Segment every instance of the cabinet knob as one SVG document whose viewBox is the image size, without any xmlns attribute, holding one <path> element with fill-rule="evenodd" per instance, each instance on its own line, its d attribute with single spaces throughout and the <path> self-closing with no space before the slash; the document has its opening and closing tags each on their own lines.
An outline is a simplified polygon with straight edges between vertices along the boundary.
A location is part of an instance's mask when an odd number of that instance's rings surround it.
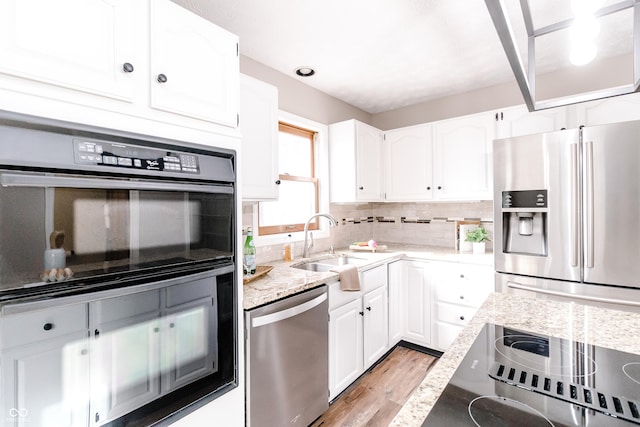
<svg viewBox="0 0 640 427">
<path fill-rule="evenodd" d="M 166 83 L 167 81 L 168 80 L 166 75 L 161 73 L 157 77 L 157 81 L 160 83 Z"/>
<path fill-rule="evenodd" d="M 440 190 L 442 189 L 442 186 L 438 186 L 437 189 Z"/>
<path fill-rule="evenodd" d="M 464 278 L 464 274 L 460 274 L 460 278 Z"/>
<path fill-rule="evenodd" d="M 460 316 L 460 320 L 465 320 L 464 316 Z"/>
<path fill-rule="evenodd" d="M 279 179 L 275 181 L 276 186 L 277 185 L 280 185 L 281 184 L 281 180 Z"/>
<path fill-rule="evenodd" d="M 94 330 L 94 335 L 96 339 L 99 338 L 100 333 L 101 332 L 97 329 Z"/>
<path fill-rule="evenodd" d="M 175 326 L 175 324 L 174 323 L 170 323 L 169 326 L 170 328 L 174 328 Z"/>
<path fill-rule="evenodd" d="M 364 316 L 364 312 L 362 310 L 361 312 L 360 310 L 359 315 Z"/>
<path fill-rule="evenodd" d="M 359 190 L 363 190 L 364 188 L 365 187 L 361 186 L 360 185 Z"/>
<path fill-rule="evenodd" d="M 88 350 L 86 349 L 82 349 L 80 353 L 82 356 L 83 354 L 83 356 L 88 354 Z"/>
<path fill-rule="evenodd" d="M 46 323 L 43 325 L 43 329 L 46 331 L 52 330 L 54 327 L 55 326 L 51 323 Z"/>
<path fill-rule="evenodd" d="M 95 416 L 94 418 L 96 423 L 99 422 L 100 417 L 98 411 L 97 413 L 96 411 Z"/>
<path fill-rule="evenodd" d="M 460 299 L 463 300 L 464 298 L 463 294 L 462 296 L 461 294 Z"/>
<path fill-rule="evenodd" d="M 366 310 L 371 311 L 371 306 L 367 306 L 369 307 L 366 307 Z"/>
<path fill-rule="evenodd" d="M 127 62 L 126 61 L 123 65 L 123 71 L 126 73 L 130 73 L 134 71 L 134 67 L 131 63 Z"/>
<path fill-rule="evenodd" d="M 153 329 L 154 333 L 157 333 L 161 330 L 157 327 L 156 327 Z"/>
<path fill-rule="evenodd" d="M 431 190 L 431 186 L 427 186 L 426 190 L 427 188 L 427 190 Z"/>
</svg>

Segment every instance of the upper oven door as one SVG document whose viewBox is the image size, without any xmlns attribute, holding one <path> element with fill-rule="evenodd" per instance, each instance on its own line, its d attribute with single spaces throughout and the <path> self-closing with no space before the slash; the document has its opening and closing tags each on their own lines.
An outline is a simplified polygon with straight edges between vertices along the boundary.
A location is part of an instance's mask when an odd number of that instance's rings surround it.
<svg viewBox="0 0 640 427">
<path fill-rule="evenodd" d="M 41 276 L 45 268 L 45 251 L 60 246 L 64 251 L 64 266 L 73 272 L 73 279 L 88 279 L 113 274 L 124 275 L 233 257 L 234 240 L 234 186 L 170 181 L 147 180 L 39 173 L 24 173 L 5 170 L 0 172 L 0 283 L 0 291 L 45 283 Z"/>
</svg>

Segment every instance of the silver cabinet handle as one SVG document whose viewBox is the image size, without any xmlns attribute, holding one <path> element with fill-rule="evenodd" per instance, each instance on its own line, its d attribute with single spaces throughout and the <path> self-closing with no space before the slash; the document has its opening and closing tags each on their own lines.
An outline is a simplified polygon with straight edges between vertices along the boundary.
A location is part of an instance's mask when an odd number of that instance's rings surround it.
<svg viewBox="0 0 640 427">
<path fill-rule="evenodd" d="M 593 160 L 593 142 L 587 142 L 585 145 L 585 177 L 586 183 L 585 187 L 586 193 L 586 234 L 585 238 L 586 244 L 586 268 L 594 268 L 594 185 L 594 173 L 593 169 L 594 165 Z"/>
<path fill-rule="evenodd" d="M 605 303 L 631 306 L 636 307 L 640 307 L 640 302 L 607 298 L 588 296 L 578 295 L 557 291 L 547 290 L 520 284 L 519 283 L 508 281 L 507 285 L 509 288 L 533 292 L 548 295 L 557 296 L 579 300 Z"/>
<path fill-rule="evenodd" d="M 571 250 L 571 267 L 578 267 L 579 263 L 579 211 L 579 191 L 578 168 L 578 144 L 574 142 L 571 146 L 571 223 L 570 228 L 571 236 L 570 240 L 572 245 Z"/>
</svg>

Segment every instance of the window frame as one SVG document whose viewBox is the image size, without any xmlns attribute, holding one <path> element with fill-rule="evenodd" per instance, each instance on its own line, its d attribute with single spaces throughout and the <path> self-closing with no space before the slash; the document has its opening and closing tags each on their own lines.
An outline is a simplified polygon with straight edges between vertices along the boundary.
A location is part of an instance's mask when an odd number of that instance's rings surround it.
<svg viewBox="0 0 640 427">
<path fill-rule="evenodd" d="M 279 181 L 285 181 L 308 182 L 313 183 L 315 196 L 314 199 L 314 214 L 320 213 L 320 198 L 318 180 L 316 173 L 316 151 L 317 153 L 316 139 L 318 132 L 314 130 L 308 129 L 280 120 L 278 124 L 278 132 L 284 132 L 309 139 L 310 147 L 310 165 L 311 177 L 285 174 L 279 174 Z M 305 223 L 284 224 L 265 226 L 260 226 L 260 217 L 261 201 L 258 204 L 258 215 L 257 219 L 258 225 L 258 235 L 262 236 L 286 234 L 304 231 Z M 312 222 L 309 223 L 308 230 L 319 230 L 319 224 L 318 219 L 314 218 Z"/>
</svg>

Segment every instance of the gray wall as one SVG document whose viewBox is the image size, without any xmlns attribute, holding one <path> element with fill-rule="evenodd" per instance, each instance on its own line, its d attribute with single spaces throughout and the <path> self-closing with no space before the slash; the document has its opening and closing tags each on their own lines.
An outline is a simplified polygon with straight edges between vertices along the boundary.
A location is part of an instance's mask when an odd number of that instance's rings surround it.
<svg viewBox="0 0 640 427">
<path fill-rule="evenodd" d="M 351 119 L 355 119 L 367 123 L 371 123 L 372 115 L 361 110 L 336 98 L 330 96 L 299 81 L 295 78 L 286 75 L 248 57 L 240 55 L 240 72 L 278 87 L 279 109 L 324 124 L 329 124 Z"/>
<path fill-rule="evenodd" d="M 386 130 L 518 105 L 524 103 L 521 93 L 515 81 L 476 90 L 373 115 L 306 85 L 295 78 L 288 76 L 245 56 L 240 57 L 240 72 L 279 87 L 279 109 L 325 124 L 329 124 L 353 118 L 372 125 L 382 130 Z M 631 83 L 632 74 L 632 57 L 624 56 L 598 62 L 584 68 L 575 67 L 537 76 L 537 101 Z"/>
</svg>

